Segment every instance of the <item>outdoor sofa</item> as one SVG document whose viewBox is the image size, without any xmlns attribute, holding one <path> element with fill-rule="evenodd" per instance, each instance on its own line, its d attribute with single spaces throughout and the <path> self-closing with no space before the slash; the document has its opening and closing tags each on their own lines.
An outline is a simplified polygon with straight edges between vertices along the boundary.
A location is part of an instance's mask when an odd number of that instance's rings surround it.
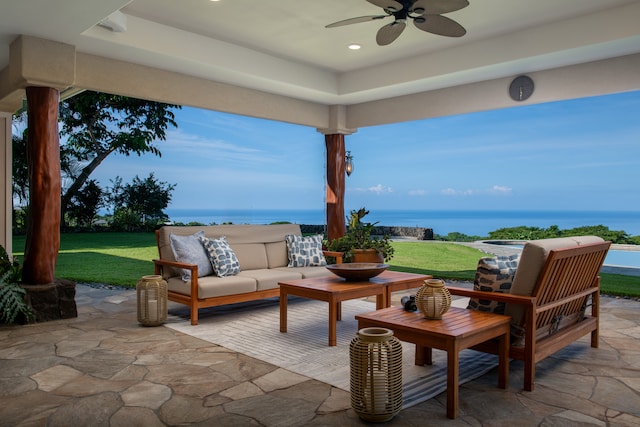
<svg viewBox="0 0 640 427">
<path fill-rule="evenodd" d="M 156 274 L 161 274 L 168 284 L 168 300 L 190 306 L 191 325 L 198 325 L 198 309 L 202 308 L 280 296 L 278 281 L 333 275 L 325 266 L 324 254 L 335 257 L 337 264 L 341 262 L 340 253 L 322 252 L 320 236 L 302 237 L 299 224 L 274 224 L 267 225 L 162 226 L 156 233 L 159 259 L 153 259 Z M 220 261 L 217 269 L 213 268 L 212 261 Z M 201 236 L 205 236 L 208 249 L 202 242 Z M 226 240 L 228 247 L 223 244 Z"/>
</svg>

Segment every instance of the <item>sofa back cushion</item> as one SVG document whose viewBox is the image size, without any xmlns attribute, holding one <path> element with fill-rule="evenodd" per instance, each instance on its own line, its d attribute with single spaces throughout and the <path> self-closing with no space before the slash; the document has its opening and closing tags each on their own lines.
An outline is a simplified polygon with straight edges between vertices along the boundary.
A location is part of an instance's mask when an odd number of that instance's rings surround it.
<svg viewBox="0 0 640 427">
<path fill-rule="evenodd" d="M 296 224 L 241 225 L 186 226 L 163 226 L 158 231 L 158 246 L 160 259 L 175 261 L 170 244 L 170 234 L 191 235 L 203 229 L 206 237 L 213 238 L 219 238 L 224 235 L 236 254 L 239 261 L 241 270 L 268 268 L 287 265 L 288 259 L 284 235 L 291 234 L 301 235 L 300 225 Z M 181 275 L 181 270 L 176 269 L 165 269 L 165 277 Z"/>
<path fill-rule="evenodd" d="M 550 251 L 558 249 L 574 247 L 586 244 L 599 243 L 605 241 L 601 238 L 596 236 L 574 236 L 576 237 L 557 238 L 536 240 L 527 242 L 523 248 L 518 266 L 513 282 L 510 293 L 515 295 L 528 296 L 532 295 L 536 284 L 541 273 Z M 512 316 L 512 325 L 522 325 L 524 314 L 524 310 L 521 305 L 511 304 L 507 304 L 505 308 L 505 314 Z"/>
</svg>

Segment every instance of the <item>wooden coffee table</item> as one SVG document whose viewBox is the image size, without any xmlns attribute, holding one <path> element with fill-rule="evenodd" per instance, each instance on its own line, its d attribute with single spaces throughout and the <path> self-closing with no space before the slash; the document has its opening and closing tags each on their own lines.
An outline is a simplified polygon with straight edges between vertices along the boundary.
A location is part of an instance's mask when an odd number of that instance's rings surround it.
<svg viewBox="0 0 640 427">
<path fill-rule="evenodd" d="M 432 364 L 432 347 L 447 351 L 447 418 L 456 419 L 458 415 L 458 403 L 459 351 L 494 338 L 499 339 L 499 388 L 506 388 L 508 383 L 508 361 L 510 325 L 511 317 L 507 316 L 473 310 L 451 307 L 443 316 L 441 320 L 426 320 L 420 312 L 409 312 L 399 307 L 391 307 L 365 314 L 356 315 L 359 329 L 369 327 L 382 327 L 391 329 L 399 340 L 416 344 L 415 362 L 417 365 Z"/>
<path fill-rule="evenodd" d="M 368 281 L 362 282 L 356 282 L 348 281 L 335 275 L 316 278 L 301 279 L 279 282 L 280 288 L 280 332 L 287 332 L 287 316 L 288 294 L 306 298 L 329 302 L 329 334 L 328 345 L 333 346 L 337 345 L 336 330 L 337 320 L 341 320 L 341 302 L 352 299 L 376 296 L 376 308 L 380 309 L 390 306 L 390 292 L 415 288 L 422 286 L 423 282 L 432 276 L 391 271 L 387 270 Z"/>
</svg>

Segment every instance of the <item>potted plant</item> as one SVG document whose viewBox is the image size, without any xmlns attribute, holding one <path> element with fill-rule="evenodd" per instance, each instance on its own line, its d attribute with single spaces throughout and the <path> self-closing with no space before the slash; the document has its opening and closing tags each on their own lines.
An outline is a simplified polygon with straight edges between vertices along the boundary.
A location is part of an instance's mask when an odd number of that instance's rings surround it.
<svg viewBox="0 0 640 427">
<path fill-rule="evenodd" d="M 363 222 L 362 220 L 369 212 L 364 208 L 357 210 L 352 210 L 347 218 L 348 224 L 346 235 L 330 241 L 325 241 L 325 246 L 328 251 L 343 252 L 343 262 L 379 262 L 388 261 L 392 258 L 394 251 L 388 235 L 380 237 L 371 235 L 376 223 Z"/>
</svg>

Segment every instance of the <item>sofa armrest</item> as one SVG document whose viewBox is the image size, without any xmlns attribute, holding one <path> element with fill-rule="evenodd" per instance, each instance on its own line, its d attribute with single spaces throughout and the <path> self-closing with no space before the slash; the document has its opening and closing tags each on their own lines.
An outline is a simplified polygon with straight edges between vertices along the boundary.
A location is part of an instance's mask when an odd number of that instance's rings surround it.
<svg viewBox="0 0 640 427">
<path fill-rule="evenodd" d="M 159 259 L 152 259 L 155 267 L 155 274 L 162 275 L 164 267 L 173 267 L 186 269 L 190 270 L 190 274 L 191 278 L 190 282 L 191 296 L 197 300 L 198 298 L 198 268 L 196 264 L 191 264 L 174 261 L 165 260 Z"/>
<path fill-rule="evenodd" d="M 190 270 L 192 276 L 198 277 L 198 268 L 196 264 L 190 264 L 176 261 L 172 261 L 160 259 L 152 259 L 155 266 L 155 274 L 159 274 L 163 271 L 164 267 L 172 267 L 186 269 Z"/>
<path fill-rule="evenodd" d="M 501 302 L 516 304 L 532 307 L 536 306 L 536 298 L 529 296 L 522 296 L 496 292 L 492 292 L 478 291 L 470 289 L 450 286 L 446 286 L 452 295 L 483 299 Z"/>
<path fill-rule="evenodd" d="M 343 262 L 343 258 L 344 254 L 343 252 L 333 251 L 323 250 L 323 255 L 326 257 L 334 257 L 336 260 L 336 264 L 342 264 Z"/>
</svg>

